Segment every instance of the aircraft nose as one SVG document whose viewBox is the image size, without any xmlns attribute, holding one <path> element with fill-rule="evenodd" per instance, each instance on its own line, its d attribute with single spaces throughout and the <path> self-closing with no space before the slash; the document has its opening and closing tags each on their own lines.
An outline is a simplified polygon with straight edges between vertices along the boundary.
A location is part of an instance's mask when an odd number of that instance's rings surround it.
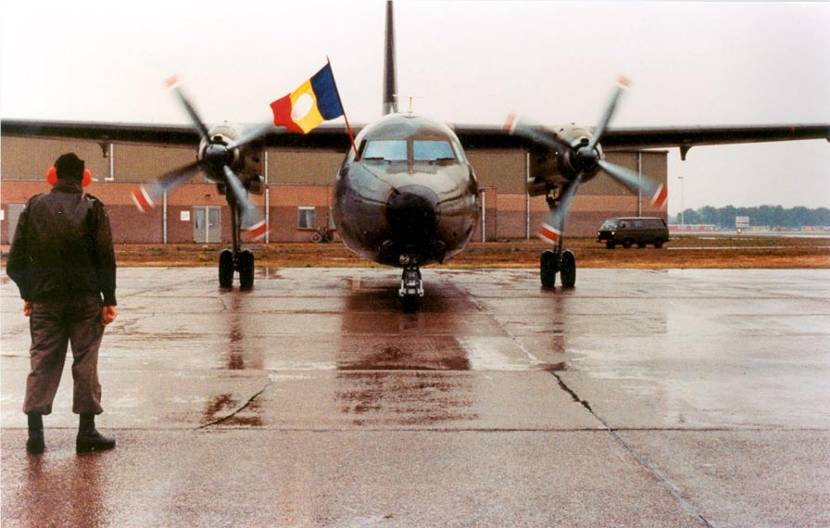
<svg viewBox="0 0 830 528">
<path fill-rule="evenodd" d="M 438 196 L 432 189 L 419 185 L 407 185 L 393 190 L 389 195 L 386 206 L 386 215 L 394 238 L 401 242 L 414 244 L 434 240 L 437 224 L 437 210 Z"/>
</svg>

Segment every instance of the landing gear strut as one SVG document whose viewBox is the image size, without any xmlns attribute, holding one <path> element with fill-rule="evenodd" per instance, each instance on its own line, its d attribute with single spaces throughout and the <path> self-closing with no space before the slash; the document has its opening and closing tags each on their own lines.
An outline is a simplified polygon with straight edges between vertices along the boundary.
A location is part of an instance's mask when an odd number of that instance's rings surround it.
<svg viewBox="0 0 830 528">
<path fill-rule="evenodd" d="M 219 284 L 221 288 L 230 289 L 233 284 L 233 276 L 235 271 L 239 272 L 240 289 L 249 290 L 253 287 L 254 279 L 255 260 L 253 252 L 248 249 L 241 249 L 240 242 L 240 232 L 239 209 L 229 196 L 229 203 L 231 211 L 232 227 L 232 249 L 224 249 L 220 252 L 219 261 Z"/>
</svg>

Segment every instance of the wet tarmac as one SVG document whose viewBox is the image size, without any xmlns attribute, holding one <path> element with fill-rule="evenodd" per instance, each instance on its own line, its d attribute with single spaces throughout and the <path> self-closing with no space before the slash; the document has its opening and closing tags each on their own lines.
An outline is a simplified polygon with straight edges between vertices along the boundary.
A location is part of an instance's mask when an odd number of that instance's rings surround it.
<svg viewBox="0 0 830 528">
<path fill-rule="evenodd" d="M 576 290 L 542 291 L 534 270 L 425 270 L 426 296 L 417 312 L 404 312 L 396 296 L 398 272 L 385 269 L 260 269 L 254 292 L 218 291 L 213 268 L 127 269 L 119 270 L 120 319 L 107 330 L 100 360 L 104 408 L 98 425 L 120 442 L 114 452 L 75 456 L 69 361 L 52 415 L 46 417 L 47 452 L 39 457 L 25 455 L 25 417 L 20 411 L 28 364 L 28 329 L 12 284 L 2 277 L 2 354 L 0 358 L 2 526 L 830 526 L 830 272 L 826 270 L 580 270 Z"/>
</svg>

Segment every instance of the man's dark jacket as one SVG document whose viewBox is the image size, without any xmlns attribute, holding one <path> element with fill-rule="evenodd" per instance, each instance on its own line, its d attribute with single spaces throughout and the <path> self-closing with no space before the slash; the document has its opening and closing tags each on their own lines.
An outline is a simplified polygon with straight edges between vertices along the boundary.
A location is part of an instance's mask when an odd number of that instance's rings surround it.
<svg viewBox="0 0 830 528">
<path fill-rule="evenodd" d="M 27 301 L 67 299 L 80 292 L 101 293 L 105 305 L 116 305 L 115 292 L 115 261 L 110 224 L 103 204 L 93 196 L 83 193 L 79 183 L 61 179 L 49 193 L 32 196 L 20 216 L 7 263 L 7 273 L 18 286 L 22 298 Z"/>
</svg>

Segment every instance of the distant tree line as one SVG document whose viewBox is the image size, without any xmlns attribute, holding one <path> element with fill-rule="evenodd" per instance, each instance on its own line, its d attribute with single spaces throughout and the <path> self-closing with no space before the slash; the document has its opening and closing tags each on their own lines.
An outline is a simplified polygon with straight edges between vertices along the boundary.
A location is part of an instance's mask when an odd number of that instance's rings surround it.
<svg viewBox="0 0 830 528">
<path fill-rule="evenodd" d="M 799 228 L 803 226 L 830 226 L 830 209 L 823 207 L 812 209 L 800 206 L 786 209 L 781 206 L 764 205 L 757 207 L 736 207 L 730 205 L 718 208 L 707 206 L 696 209 L 686 209 L 683 214 L 685 224 L 713 224 L 725 229 L 735 229 L 735 216 L 748 216 L 750 225 L 789 228 Z M 680 223 L 680 213 L 670 218 L 671 222 Z"/>
</svg>

